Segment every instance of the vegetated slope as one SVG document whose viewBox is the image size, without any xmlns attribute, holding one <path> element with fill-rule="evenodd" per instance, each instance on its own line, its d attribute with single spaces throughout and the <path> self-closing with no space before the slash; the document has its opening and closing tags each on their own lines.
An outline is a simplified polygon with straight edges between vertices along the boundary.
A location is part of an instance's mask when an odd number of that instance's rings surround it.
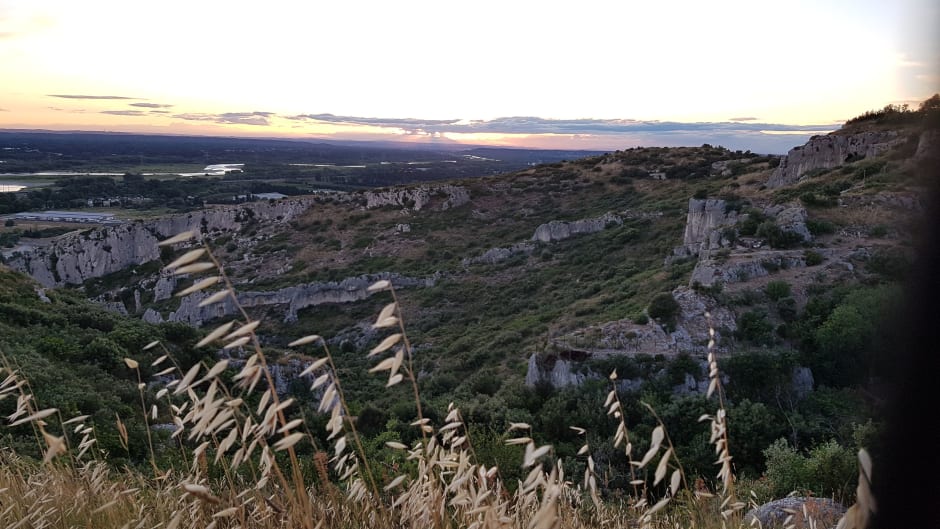
<svg viewBox="0 0 940 529">
<path fill-rule="evenodd" d="M 416 358 L 422 395 L 433 418 L 454 399 L 485 441 L 476 449 L 487 462 L 504 454 L 495 435 L 510 421 L 532 422 L 536 436 L 552 441 L 560 455 L 572 455 L 581 443 L 568 426 L 587 426 L 597 437 L 597 460 L 615 461 L 609 435 L 613 427 L 603 411 L 604 376 L 615 367 L 624 381 L 628 419 L 642 440 L 655 425 L 639 404 L 639 397 L 655 406 L 690 470 L 707 474 L 712 458 L 695 418 L 711 409 L 701 394 L 701 358 L 707 338 L 706 309 L 712 313 L 728 378 L 731 423 L 736 425 L 735 460 L 745 475 L 798 464 L 802 456 L 791 450 L 835 442 L 830 452 L 844 459 L 856 443 L 869 443 L 877 429 L 878 405 L 860 390 L 880 368 L 881 348 L 890 341 L 890 322 L 879 315 L 896 300 L 917 226 L 920 141 L 926 136 L 921 117 L 895 130 L 892 145 L 871 156 L 843 158 L 840 164 L 810 168 L 777 188 L 765 187 L 782 161 L 714 147 L 627 150 L 570 162 L 545 165 L 508 175 L 386 191 L 320 196 L 307 211 L 286 221 L 260 220 L 246 212 L 223 228 L 207 224 L 204 231 L 256 317 L 263 317 L 262 337 L 269 351 L 288 363 L 287 342 L 304 334 L 320 333 L 333 343 L 351 404 L 367 437 L 413 439 L 413 407 L 404 389 L 383 390 L 384 381 L 365 373 L 374 362 L 365 357 L 378 338 L 368 327 L 380 306 L 361 292 L 370 280 L 329 283 L 361 275 L 394 274 Z M 128 311 L 154 319 L 190 317 L 211 326 L 211 315 L 193 313 L 193 303 L 148 293 L 186 286 L 137 268 L 138 275 L 105 276 L 85 285 L 88 295 L 123 303 Z M 813 486 L 805 475 L 774 481 L 776 494 Z M 628 472 L 612 462 L 609 485 L 624 485 Z M 821 487 L 830 492 L 845 490 L 844 472 Z M 299 397 L 316 400 L 302 383 L 285 387 Z M 141 292 L 141 307 L 134 306 L 134 290 Z M 164 251 L 163 264 L 179 254 Z"/>
<path fill-rule="evenodd" d="M 147 455 L 146 436 L 135 375 L 123 362 L 124 357 L 135 356 L 143 363 L 156 357 L 158 349 L 145 354 L 142 350 L 150 341 L 159 340 L 185 364 L 197 361 L 193 347 L 199 334 L 195 329 L 180 323 L 154 325 L 115 314 L 81 297 L 79 292 L 62 289 L 43 289 L 31 279 L 0 265 L 0 352 L 4 366 L 15 370 L 30 384 L 28 389 L 34 396 L 33 406 L 57 408 L 64 419 L 87 414 L 97 430 L 97 447 L 109 455 L 116 464 L 141 462 Z M 26 424 L 18 427 L 0 427 L 4 447 L 12 448 L 22 455 L 41 456 L 32 426 Z M 130 441 L 127 451 L 121 446 L 116 420 L 118 416 L 125 423 Z M 0 415 L 9 416 L 17 406 L 16 398 L 5 398 L 0 401 Z M 147 377 L 157 370 L 145 366 L 144 372 Z"/>
</svg>

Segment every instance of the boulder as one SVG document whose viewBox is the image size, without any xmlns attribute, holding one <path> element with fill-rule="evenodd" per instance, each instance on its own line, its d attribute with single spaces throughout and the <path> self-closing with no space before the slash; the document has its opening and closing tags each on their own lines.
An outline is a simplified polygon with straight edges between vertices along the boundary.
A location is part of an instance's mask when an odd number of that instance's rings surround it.
<svg viewBox="0 0 940 529">
<path fill-rule="evenodd" d="M 537 241 L 546 243 L 566 239 L 575 235 L 588 234 L 598 232 L 606 228 L 611 224 L 621 225 L 624 221 L 621 217 L 612 213 L 608 213 L 600 217 L 578 220 L 569 222 L 559 221 L 552 221 L 538 226 L 531 238 L 532 241 Z"/>
<path fill-rule="evenodd" d="M 749 527 L 760 527 L 764 529 L 779 529 L 785 527 L 794 529 L 827 528 L 834 528 L 847 509 L 836 501 L 824 498 L 802 497 L 789 497 L 766 503 L 745 513 L 744 523 Z M 792 516 L 789 522 L 785 521 Z"/>
</svg>

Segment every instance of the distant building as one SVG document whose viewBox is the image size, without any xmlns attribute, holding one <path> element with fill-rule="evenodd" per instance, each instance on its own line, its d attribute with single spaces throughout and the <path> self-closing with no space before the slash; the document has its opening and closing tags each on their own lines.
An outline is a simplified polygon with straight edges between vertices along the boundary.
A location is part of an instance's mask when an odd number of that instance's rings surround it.
<svg viewBox="0 0 940 529">
<path fill-rule="evenodd" d="M 42 212 L 25 212 L 17 213 L 9 217 L 20 221 L 59 222 L 70 223 L 101 224 L 114 224 L 122 222 L 115 218 L 114 213 L 102 213 L 59 211 L 46 211 Z"/>
</svg>

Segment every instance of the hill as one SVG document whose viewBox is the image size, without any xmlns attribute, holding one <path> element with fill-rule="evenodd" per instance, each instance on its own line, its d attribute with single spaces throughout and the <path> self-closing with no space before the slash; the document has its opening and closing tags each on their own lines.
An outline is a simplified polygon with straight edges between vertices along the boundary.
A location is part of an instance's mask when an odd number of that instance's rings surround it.
<svg viewBox="0 0 940 529">
<path fill-rule="evenodd" d="M 82 308 L 69 310 L 42 302 L 33 285 L 5 271 L 2 304 L 9 313 L 7 354 L 21 365 L 73 359 L 134 382 L 121 358 L 138 355 L 146 339 L 123 343 L 115 328 L 179 338 L 170 347 L 185 356 L 188 325 L 211 328 L 240 314 L 232 301 L 199 307 L 207 292 L 174 298 L 171 293 L 192 285 L 195 279 L 159 271 L 192 247 L 157 248 L 156 243 L 188 228 L 200 232 L 222 264 L 250 318 L 261 321 L 257 334 L 271 360 L 272 381 L 281 396 L 298 398 L 319 447 L 331 444 L 313 407 L 329 400 L 298 376 L 312 360 L 287 344 L 303 335 L 319 334 L 333 350 L 346 401 L 373 458 L 388 458 L 383 439 L 412 444 L 423 436 L 409 425 L 417 410 L 409 388 L 384 389 L 385 380 L 366 374 L 378 361 L 367 355 L 386 335 L 371 326 L 383 302 L 367 288 L 377 280 L 388 279 L 394 286 L 414 355 L 413 371 L 424 414 L 436 424 L 451 413 L 447 403 L 458 402 L 482 464 L 511 461 L 500 435 L 510 423 L 530 423 L 533 436 L 582 473 L 585 463 L 576 457 L 585 439 L 570 425 L 588 429 L 594 460 L 607 466 L 604 490 L 629 489 L 632 469 L 611 442 L 617 427 L 600 405 L 609 389 L 607 375 L 616 369 L 625 419 L 642 450 L 661 419 L 689 476 L 702 476 L 709 488 L 713 455 L 695 418 L 711 412 L 709 351 L 720 355 L 730 424 L 734 424 L 735 468 L 741 478 L 770 477 L 753 485 L 764 495 L 780 496 L 795 488 L 851 497 L 855 448 L 864 444 L 875 454 L 882 415 L 877 390 L 891 366 L 884 353 L 896 338 L 891 316 L 902 299 L 900 285 L 912 262 L 914 244 L 924 231 L 917 216 L 929 182 L 923 169 L 936 157 L 936 136 L 926 108 L 889 130 L 855 123 L 852 131 L 815 138 L 782 158 L 712 147 L 640 148 L 543 165 L 505 175 L 348 193 L 337 192 L 197 211 L 190 214 L 76 232 L 4 252 L 7 266 L 29 273 L 54 293 Z M 812 473 L 780 473 L 828 456 L 829 480 Z M 46 346 L 36 327 L 62 329 L 66 353 Z M 215 358 L 244 363 L 252 349 L 217 350 Z M 80 294 L 138 321 L 86 308 Z M 61 377 L 68 393 L 85 394 L 80 381 Z M 518 465 L 501 465 L 509 482 L 521 477 Z M 82 324 L 76 318 L 87 313 L 112 324 Z M 96 342 L 108 352 L 84 357 Z M 42 402 L 56 403 L 61 398 L 50 391 Z M 659 418 L 650 417 L 641 401 L 654 407 Z M 709 329 L 716 333 L 716 346 L 709 348 Z M 72 364 L 60 364 L 53 372 L 73 370 Z"/>
</svg>

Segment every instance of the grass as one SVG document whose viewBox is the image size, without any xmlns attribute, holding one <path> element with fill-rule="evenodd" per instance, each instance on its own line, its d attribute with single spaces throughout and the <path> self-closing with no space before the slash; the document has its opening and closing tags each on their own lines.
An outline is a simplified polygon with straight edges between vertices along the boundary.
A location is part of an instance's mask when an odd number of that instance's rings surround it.
<svg viewBox="0 0 940 529">
<path fill-rule="evenodd" d="M 368 451 L 358 427 L 366 411 L 356 417 L 343 389 L 344 374 L 325 339 L 313 334 L 296 339 L 288 346 L 307 360 L 297 378 L 319 395 L 318 415 L 309 416 L 291 398 L 283 399 L 274 389 L 273 367 L 255 332 L 259 324 L 240 308 L 240 317 L 217 327 L 195 347 L 221 343 L 224 351 L 243 353 L 208 363 L 180 365 L 160 342 L 151 342 L 124 363 L 136 386 L 145 424 L 149 470 L 116 470 L 108 464 L 111 455 L 97 449 L 98 433 L 85 416 L 66 417 L 60 409 L 43 409 L 17 367 L 4 360 L 0 399 L 16 402 L 7 427 L 31 429 L 43 462 L 28 459 L 8 449 L 0 450 L 0 522 L 6 527 L 184 528 L 395 528 L 506 527 L 548 528 L 643 527 L 744 527 L 745 495 L 734 477 L 731 448 L 733 444 L 714 344 L 709 342 L 708 367 L 713 410 L 700 418 L 717 461 L 719 487 L 711 493 L 685 472 L 665 425 L 651 405 L 643 404 L 656 423 L 647 437 L 633 431 L 613 373 L 605 402 L 596 403 L 617 427 L 612 439 L 598 439 L 577 425 L 577 416 L 567 426 L 578 452 L 563 458 L 563 448 L 539 443 L 537 434 L 528 423 L 513 422 L 499 440 L 522 460 L 518 481 L 508 482 L 503 477 L 510 469 L 483 463 L 476 450 L 493 439 L 468 427 L 460 409 L 451 402 L 444 416 L 425 415 L 418 383 L 419 372 L 397 293 L 388 281 L 379 281 L 370 288 L 389 297 L 371 327 L 381 335 L 366 356 L 368 371 L 383 380 L 387 391 L 404 391 L 412 396 L 414 413 L 409 443 L 392 435 Z M 186 290 L 213 290 L 212 303 L 235 299 L 234 289 L 221 264 L 207 246 L 183 254 L 165 269 L 175 275 L 209 273 Z M 630 487 L 616 491 L 606 487 L 604 462 L 594 461 L 594 443 L 609 443 L 628 461 Z M 858 493 L 859 504 L 851 509 L 847 527 L 862 527 L 870 510 L 868 484 L 872 465 L 863 451 Z M 134 448 L 121 416 L 115 417 L 120 444 L 128 454 Z M 151 425 L 166 420 L 173 428 L 168 440 L 154 440 Z M 161 243 L 169 245 L 189 240 L 194 234 L 185 233 Z M 571 476 L 568 458 L 578 464 L 579 472 Z"/>
</svg>

